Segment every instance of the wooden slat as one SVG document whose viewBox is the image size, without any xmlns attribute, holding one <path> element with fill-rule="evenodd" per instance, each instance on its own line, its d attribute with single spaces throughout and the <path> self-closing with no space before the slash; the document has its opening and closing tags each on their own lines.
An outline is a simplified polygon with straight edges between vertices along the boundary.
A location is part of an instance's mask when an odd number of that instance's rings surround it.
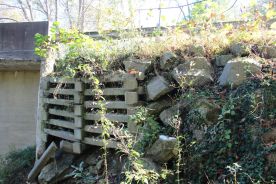
<svg viewBox="0 0 276 184">
<path fill-rule="evenodd" d="M 110 96 L 124 95 L 127 90 L 123 88 L 106 88 L 104 89 L 103 90 L 103 95 Z M 95 95 L 95 92 L 92 91 L 92 89 L 86 89 L 84 93 L 86 95 Z M 138 95 L 145 94 L 144 88 L 140 86 L 139 88 L 138 86 L 137 93 L 140 94 Z"/>
<path fill-rule="evenodd" d="M 44 103 L 58 105 L 68 106 L 73 105 L 74 101 L 72 100 L 60 99 L 56 99 L 44 98 Z"/>
<path fill-rule="evenodd" d="M 127 115 L 119 114 L 115 114 L 107 113 L 106 115 L 105 113 L 105 118 L 106 118 L 111 121 L 118 122 L 128 122 L 129 116 Z M 94 121 L 100 120 L 101 116 L 100 114 L 96 113 L 86 113 L 84 119 L 89 120 L 96 120 Z"/>
<path fill-rule="evenodd" d="M 73 79 L 65 78 L 61 78 L 49 77 L 49 82 L 54 83 L 73 83 L 79 79 Z"/>
<path fill-rule="evenodd" d="M 62 120 L 50 119 L 50 120 L 45 122 L 48 124 L 49 124 L 65 128 L 71 129 L 75 129 L 75 125 L 74 123 Z"/>
<path fill-rule="evenodd" d="M 126 105 L 125 101 L 105 101 L 107 102 L 103 102 L 104 107 L 110 109 L 127 109 L 128 107 L 128 105 Z M 86 109 L 87 108 L 99 108 L 100 106 L 99 102 L 95 101 L 87 101 L 84 104 Z"/>
<path fill-rule="evenodd" d="M 109 96 L 116 95 L 124 95 L 125 90 L 123 89 L 125 88 L 105 88 L 103 91 L 103 95 Z M 86 95 L 95 95 L 95 92 L 91 89 L 86 89 L 84 93 Z"/>
<path fill-rule="evenodd" d="M 67 117 L 74 118 L 75 116 L 74 117 L 74 112 L 70 112 L 63 110 L 49 109 L 48 113 L 51 114 L 59 116 Z"/>
<path fill-rule="evenodd" d="M 84 127 L 84 131 L 87 132 L 101 134 L 103 130 L 101 125 L 87 125 Z M 116 131 L 116 134 L 121 134 L 123 130 L 119 129 L 116 129 Z M 109 133 L 112 135 L 114 135 L 114 131 L 112 130 L 115 130 L 115 129 L 111 129 L 110 131 L 109 129 Z"/>
<path fill-rule="evenodd" d="M 46 93 L 58 94 L 65 95 L 72 95 L 77 94 L 76 90 L 75 92 L 74 89 L 62 89 L 50 88 L 49 90 L 45 90 Z"/>
<path fill-rule="evenodd" d="M 44 131 L 46 134 L 61 138 L 67 140 L 73 141 L 77 141 L 77 140 L 74 135 L 73 133 L 65 131 L 59 130 L 44 129 Z"/>
<path fill-rule="evenodd" d="M 91 145 L 100 146 L 104 146 L 103 140 L 98 138 L 95 138 L 85 137 L 83 141 L 83 143 Z M 118 148 L 118 143 L 116 141 L 108 140 L 107 141 L 107 148 L 114 148 L 114 149 Z"/>
</svg>

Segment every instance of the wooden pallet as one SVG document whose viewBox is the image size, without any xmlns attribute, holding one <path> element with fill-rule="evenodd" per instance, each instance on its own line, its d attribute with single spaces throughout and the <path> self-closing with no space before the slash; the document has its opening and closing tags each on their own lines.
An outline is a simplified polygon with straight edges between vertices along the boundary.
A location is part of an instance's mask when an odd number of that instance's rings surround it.
<svg viewBox="0 0 276 184">
<path fill-rule="evenodd" d="M 85 144 L 97 146 L 103 146 L 103 142 L 100 136 L 102 132 L 101 120 L 102 116 L 112 122 L 115 126 L 122 127 L 120 131 L 127 129 L 132 132 L 136 131 L 136 126 L 131 123 L 130 119 L 130 115 L 134 113 L 133 108 L 139 104 L 139 96 L 145 94 L 143 87 L 138 85 L 138 80 L 142 80 L 136 75 L 131 75 L 126 73 L 118 72 L 111 73 L 113 74 L 104 75 L 101 79 L 102 88 L 104 101 L 99 102 L 92 97 L 96 94 L 93 91 L 93 87 L 88 85 L 92 82 L 87 80 L 83 80 L 85 84 L 84 97 L 85 101 L 84 102 L 84 117 L 85 125 L 84 129 L 85 135 L 83 141 Z M 107 140 L 107 148 L 117 148 L 119 143 L 113 138 L 114 133 L 111 129 L 110 134 L 113 139 Z M 104 116 L 97 112 L 97 111 L 102 104 L 105 107 L 107 112 Z"/>
<path fill-rule="evenodd" d="M 44 131 L 48 138 L 53 137 L 59 140 L 65 140 L 67 144 L 72 144 L 72 153 L 82 153 L 83 147 L 81 142 L 83 138 L 83 82 L 77 79 L 64 79 L 48 78 L 47 85 L 44 91 L 44 100 L 43 98 L 44 106 L 43 118 L 45 129 L 44 127 Z"/>
<path fill-rule="evenodd" d="M 100 79 L 101 85 L 103 92 L 102 96 L 105 100 L 99 101 L 96 97 L 96 93 L 93 89 L 92 81 L 85 79 L 66 79 L 48 78 L 44 90 L 44 98 L 43 121 L 45 126 L 44 131 L 48 138 L 54 138 L 60 140 L 60 147 L 66 150 L 72 150 L 73 153 L 81 153 L 85 145 L 103 146 L 103 141 L 101 137 L 102 131 L 101 121 L 103 117 L 112 122 L 115 126 L 120 127 L 120 132 L 116 128 L 116 134 L 120 133 L 126 129 L 133 133 L 136 131 L 136 127 L 130 120 L 130 115 L 134 114 L 136 108 L 140 103 L 140 96 L 145 94 L 144 88 L 139 85 L 139 81 L 144 78 L 136 74 L 133 75 L 122 72 L 115 72 L 110 74 L 101 76 Z M 107 148 L 117 148 L 119 143 L 114 137 L 115 131 L 111 130 L 110 131 L 111 138 L 107 140 Z M 99 110 L 102 105 L 106 108 L 106 114 L 103 115 L 99 113 Z"/>
</svg>

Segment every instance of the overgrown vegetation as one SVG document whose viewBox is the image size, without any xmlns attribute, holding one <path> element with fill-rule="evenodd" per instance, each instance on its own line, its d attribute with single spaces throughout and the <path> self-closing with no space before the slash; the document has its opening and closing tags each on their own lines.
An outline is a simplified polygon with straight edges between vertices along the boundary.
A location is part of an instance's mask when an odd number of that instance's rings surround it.
<svg viewBox="0 0 276 184">
<path fill-rule="evenodd" d="M 132 121 L 138 125 L 141 134 L 134 135 L 126 131 L 122 134 L 118 133 L 117 138 L 122 142 L 121 147 L 118 151 L 128 156 L 128 162 L 122 175 L 123 183 L 217 183 L 272 183 L 275 178 L 267 166 L 266 155 L 275 149 L 273 145 L 265 145 L 261 138 L 266 129 L 261 122 L 267 122 L 275 120 L 275 107 L 271 103 L 276 101 L 268 101 L 266 95 L 275 96 L 273 90 L 276 86 L 274 77 L 268 73 L 250 79 L 239 87 L 222 89 L 214 85 L 210 85 L 204 89 L 194 88 L 183 88 L 179 87 L 174 95 L 174 99 L 182 99 L 189 100 L 195 103 L 200 99 L 205 99 L 209 103 L 216 106 L 217 110 L 210 120 L 206 120 L 198 106 L 188 106 L 183 114 L 178 114 L 173 121 L 174 126 L 169 128 L 159 124 L 157 117 L 149 113 L 148 109 L 142 108 L 132 117 Z M 224 24 L 219 28 L 213 24 L 217 16 L 209 12 L 196 19 L 183 23 L 189 27 L 183 30 L 182 25 L 163 33 L 156 30 L 153 34 L 157 37 L 144 37 L 142 33 L 134 31 L 129 34 L 121 34 L 120 40 L 114 40 L 104 35 L 104 40 L 96 41 L 76 31 L 65 31 L 55 24 L 51 30 L 52 36 L 36 35 L 37 45 L 36 53 L 44 57 L 49 49 L 65 49 L 65 57 L 59 59 L 56 63 L 54 75 L 60 77 L 85 77 L 90 79 L 101 105 L 99 112 L 102 116 L 100 122 L 103 127 L 102 139 L 104 139 L 103 154 L 105 165 L 104 175 L 106 183 L 109 183 L 108 173 L 106 140 L 110 137 L 110 129 L 117 128 L 104 117 L 106 110 L 104 104 L 105 100 L 102 96 L 101 86 L 98 76 L 106 71 L 122 69 L 122 60 L 129 57 L 158 61 L 164 52 L 169 51 L 176 53 L 182 63 L 190 56 L 189 50 L 193 45 L 202 46 L 205 51 L 205 57 L 211 60 L 217 55 L 227 53 L 231 45 L 235 43 L 243 43 L 250 48 L 250 57 L 260 58 L 260 53 L 258 49 L 254 50 L 255 46 L 259 48 L 269 45 L 274 47 L 276 43 L 276 36 L 275 31 L 265 29 L 265 21 L 275 15 L 269 8 L 266 12 L 271 12 L 262 15 L 251 12 L 246 16 L 255 21 L 243 22 L 236 28 L 231 24 Z M 177 137 L 177 156 L 168 163 L 163 165 L 159 169 L 148 167 L 143 157 L 146 149 L 156 141 L 160 133 Z M 202 132 L 202 137 L 198 138 L 194 136 L 194 129 Z M 203 11 L 199 6 L 198 14 Z"/>
<path fill-rule="evenodd" d="M 12 184 L 21 183 L 27 180 L 26 178 L 28 173 L 33 165 L 35 160 L 35 147 L 28 147 L 22 150 L 16 150 L 12 151 L 0 158 L 0 183 L 3 184 Z"/>
</svg>

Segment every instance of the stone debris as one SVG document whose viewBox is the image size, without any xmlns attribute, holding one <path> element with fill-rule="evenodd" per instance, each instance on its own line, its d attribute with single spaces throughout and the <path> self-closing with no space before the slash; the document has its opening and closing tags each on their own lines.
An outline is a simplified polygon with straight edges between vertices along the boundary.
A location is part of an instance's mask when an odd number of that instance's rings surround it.
<svg viewBox="0 0 276 184">
<path fill-rule="evenodd" d="M 202 57 L 196 57 L 185 63 L 179 65 L 171 72 L 172 76 L 178 83 L 181 87 L 191 87 L 202 86 L 213 81 L 213 77 L 212 76 L 213 70 L 211 65 L 207 60 L 206 58 Z"/>
<path fill-rule="evenodd" d="M 173 90 L 173 88 L 167 80 L 162 76 L 157 76 L 152 79 L 151 79 L 146 87 L 148 98 L 151 100 L 155 100 L 164 95 L 168 93 Z"/>
<path fill-rule="evenodd" d="M 218 81 L 219 81 L 219 85 L 223 86 L 230 85 L 237 86 L 241 84 L 250 76 L 257 74 L 261 72 L 261 64 L 259 64 L 256 60 L 249 58 L 237 58 L 228 62 L 224 68 L 222 73 Z"/>
<path fill-rule="evenodd" d="M 132 70 L 138 71 L 144 73 L 146 73 L 149 69 L 151 66 L 152 62 L 149 60 L 144 60 L 132 58 L 131 58 L 128 60 L 123 61 L 124 67 L 125 65 L 125 70 L 128 72 Z"/>
<path fill-rule="evenodd" d="M 61 159 L 54 161 L 53 161 L 44 167 L 38 177 L 38 180 L 40 184 L 46 184 L 51 183 L 62 175 L 66 170 L 70 168 L 72 163 L 73 163 L 74 156 L 71 154 L 63 154 Z"/>
<path fill-rule="evenodd" d="M 172 106 L 173 105 L 173 101 L 172 100 L 169 96 L 165 96 L 165 97 L 160 99 L 160 100 L 155 101 L 147 105 L 147 109 L 148 108 L 150 113 L 155 115 L 159 115 L 161 111 L 162 112 L 165 109 Z"/>
<path fill-rule="evenodd" d="M 159 163 L 164 163 L 168 161 L 176 155 L 177 140 L 175 137 L 171 137 L 164 135 L 160 135 L 158 140 L 147 150 L 146 155 L 151 158 L 155 161 Z"/>
</svg>

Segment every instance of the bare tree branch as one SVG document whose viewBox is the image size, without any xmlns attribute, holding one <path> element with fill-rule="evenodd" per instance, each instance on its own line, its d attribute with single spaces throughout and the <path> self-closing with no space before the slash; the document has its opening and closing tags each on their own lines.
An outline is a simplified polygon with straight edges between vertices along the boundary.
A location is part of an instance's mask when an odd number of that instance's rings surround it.
<svg viewBox="0 0 276 184">
<path fill-rule="evenodd" d="M 18 22 L 17 20 L 10 18 L 1 18 L 0 16 L 0 20 L 9 20 L 13 21 Z"/>
</svg>

